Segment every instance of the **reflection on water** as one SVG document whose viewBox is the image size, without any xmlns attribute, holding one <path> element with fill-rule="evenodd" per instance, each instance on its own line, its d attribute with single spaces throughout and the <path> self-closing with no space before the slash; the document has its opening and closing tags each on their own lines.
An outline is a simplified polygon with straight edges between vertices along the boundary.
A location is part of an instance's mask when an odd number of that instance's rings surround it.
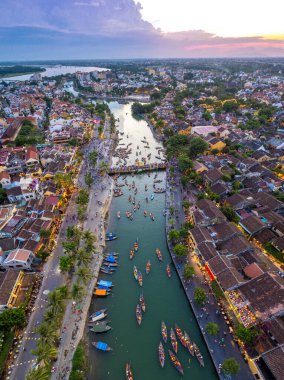
<svg viewBox="0 0 284 380">
<path fill-rule="evenodd" d="M 88 334 L 90 341 L 96 341 L 100 340 L 108 343 L 114 350 L 109 353 L 103 353 L 90 346 L 90 370 L 88 380 L 119 380 L 125 379 L 125 362 L 131 362 L 135 380 L 167 380 L 182 379 L 170 362 L 168 354 L 169 342 L 165 345 L 166 357 L 165 367 L 161 369 L 158 358 L 158 344 L 162 340 L 160 329 L 162 319 L 166 323 L 168 330 L 177 323 L 182 329 L 187 331 L 200 348 L 205 360 L 205 368 L 200 368 L 196 359 L 190 357 L 188 352 L 179 344 L 178 357 L 182 364 L 185 372 L 183 379 L 202 380 L 216 380 L 217 376 L 194 317 L 174 269 L 171 264 L 172 276 L 169 280 L 166 271 L 166 267 L 171 260 L 167 247 L 165 236 L 165 220 L 163 214 L 165 199 L 165 194 L 155 194 L 154 200 L 146 202 L 145 198 L 153 191 L 154 179 L 165 182 L 165 172 L 159 172 L 155 179 L 156 173 L 135 175 L 119 178 L 119 184 L 134 182 L 137 189 L 136 202 L 140 202 L 141 208 L 135 212 L 132 222 L 125 215 L 125 210 L 131 210 L 133 206 L 128 200 L 130 193 L 134 198 L 134 189 L 129 190 L 127 186 L 122 187 L 124 195 L 113 200 L 110 211 L 109 230 L 118 234 L 118 239 L 107 245 L 107 251 L 114 251 L 119 253 L 119 267 L 114 275 L 104 275 L 100 278 L 113 281 L 114 285 L 111 295 L 106 299 L 94 299 L 91 307 L 91 311 L 103 308 L 108 308 L 108 320 L 113 328 L 109 333 L 97 335 L 92 332 Z M 128 135 L 134 145 L 140 145 L 139 141 L 145 136 L 151 145 L 150 149 L 154 152 L 158 144 L 146 123 L 141 121 L 137 122 L 130 116 L 130 105 L 120 105 L 112 102 L 110 105 L 115 117 L 120 119 L 120 131 L 124 132 L 123 139 Z M 142 290 L 146 305 L 146 311 L 143 315 L 142 324 L 138 326 L 135 315 L 135 310 Z M 139 287 L 133 276 L 133 265 L 136 265 L 143 275 L 143 288 Z M 138 237 L 139 249 L 132 261 L 129 258 L 129 252 L 134 242 Z M 158 262 L 155 252 L 156 248 L 160 249 L 163 255 L 163 263 Z M 148 259 L 152 262 L 151 272 L 147 275 L 145 270 Z M 149 217 L 150 211 L 156 217 L 154 222 Z M 143 210 L 148 211 L 148 217 L 144 216 Z M 119 210 L 121 214 L 121 219 L 116 218 Z M 136 156 L 132 155 L 129 159 L 135 160 Z M 145 183 L 149 188 L 145 192 Z"/>
</svg>

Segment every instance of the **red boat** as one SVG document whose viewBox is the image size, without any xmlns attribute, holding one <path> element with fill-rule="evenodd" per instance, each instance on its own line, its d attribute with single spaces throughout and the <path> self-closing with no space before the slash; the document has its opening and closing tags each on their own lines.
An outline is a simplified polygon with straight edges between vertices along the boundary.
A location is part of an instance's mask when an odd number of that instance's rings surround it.
<svg viewBox="0 0 284 380">
<path fill-rule="evenodd" d="M 133 259 L 135 253 L 133 248 L 132 250 L 131 248 L 130 253 L 130 259 Z"/>
<path fill-rule="evenodd" d="M 139 248 L 138 241 L 138 237 L 134 243 L 134 251 L 137 252 Z"/>
<path fill-rule="evenodd" d="M 161 367 L 163 368 L 165 363 L 165 353 L 164 348 L 162 342 L 160 342 L 158 349 L 159 355 L 159 359 Z"/>
<path fill-rule="evenodd" d="M 151 263 L 149 259 L 146 265 L 146 274 L 149 274 L 151 269 Z"/>
<path fill-rule="evenodd" d="M 126 380 L 134 380 L 132 373 L 131 367 L 129 363 L 126 363 Z"/>
<path fill-rule="evenodd" d="M 183 368 L 180 362 L 177 358 L 170 349 L 169 352 L 170 358 L 173 364 L 179 373 L 183 375 L 184 373 Z"/>
<path fill-rule="evenodd" d="M 175 352 L 176 354 L 178 350 L 178 343 L 173 329 L 171 327 L 170 334 L 171 342 L 173 349 Z"/>
<path fill-rule="evenodd" d="M 162 321 L 161 328 L 162 337 L 165 343 L 167 342 L 167 328 L 164 322 L 165 321 Z"/>
<path fill-rule="evenodd" d="M 139 325 L 141 325 L 142 319 L 142 312 L 140 304 L 137 304 L 136 311 L 136 318 Z"/>
<path fill-rule="evenodd" d="M 171 278 L 172 274 L 171 273 L 171 269 L 169 264 L 167 264 L 167 268 L 166 269 L 168 277 Z"/>
<path fill-rule="evenodd" d="M 142 287 L 143 283 L 143 277 L 141 272 L 139 270 L 138 275 L 138 281 L 140 286 Z"/>
<path fill-rule="evenodd" d="M 184 336 L 187 346 L 187 348 L 189 352 L 193 357 L 195 353 L 194 351 L 194 348 L 192 342 L 190 340 L 189 336 L 185 330 L 184 332 Z"/>
<path fill-rule="evenodd" d="M 176 323 L 175 326 L 175 330 L 178 337 L 182 345 L 186 348 L 187 348 L 187 343 L 185 337 L 182 332 L 182 331 Z"/>
<path fill-rule="evenodd" d="M 144 313 L 146 309 L 145 300 L 143 294 L 144 293 L 141 293 L 139 299 L 139 300 L 141 307 L 141 308 Z"/>
<path fill-rule="evenodd" d="M 160 250 L 160 249 L 157 248 L 156 250 L 156 254 L 158 258 L 158 259 L 161 263 L 162 259 L 162 254 Z"/>
</svg>

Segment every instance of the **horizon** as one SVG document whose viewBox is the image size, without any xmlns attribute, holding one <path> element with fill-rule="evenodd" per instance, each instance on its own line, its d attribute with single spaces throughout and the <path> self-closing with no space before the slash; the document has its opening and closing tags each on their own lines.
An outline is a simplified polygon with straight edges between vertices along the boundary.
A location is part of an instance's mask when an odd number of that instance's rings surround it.
<svg viewBox="0 0 284 380">
<path fill-rule="evenodd" d="M 74 59 L 150 59 L 154 59 L 223 58 L 251 58 L 284 57 L 284 36 L 282 30 L 281 16 L 283 6 L 281 0 L 276 0 L 279 12 L 275 13 L 272 7 L 267 9 L 258 4 L 258 14 L 255 18 L 255 8 L 256 0 L 251 0 L 249 7 L 244 10 L 239 6 L 234 11 L 235 18 L 232 20 L 231 10 L 227 9 L 224 0 L 214 4 L 207 0 L 202 4 L 190 4 L 184 0 L 177 0 L 176 4 L 165 4 L 158 0 L 153 5 L 146 0 L 138 2 L 133 0 L 86 0 L 82 1 L 70 0 L 61 0 L 59 5 L 55 0 L 47 2 L 43 0 L 16 0 L 12 2 L 3 0 L 0 6 L 0 36 L 1 62 L 12 61 L 62 60 L 70 56 Z"/>
</svg>

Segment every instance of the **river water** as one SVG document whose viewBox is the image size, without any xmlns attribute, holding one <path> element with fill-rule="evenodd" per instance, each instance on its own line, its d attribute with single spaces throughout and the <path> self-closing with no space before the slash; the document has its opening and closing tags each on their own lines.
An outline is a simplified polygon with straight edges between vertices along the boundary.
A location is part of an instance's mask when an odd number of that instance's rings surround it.
<svg viewBox="0 0 284 380">
<path fill-rule="evenodd" d="M 90 371 L 87 379 L 98 380 L 119 380 L 125 379 L 125 362 L 131 362 L 135 380 L 172 380 L 181 378 L 170 361 L 168 354 L 169 342 L 165 345 L 166 353 L 166 360 L 165 367 L 161 369 L 158 358 L 158 346 L 161 339 L 160 326 L 163 319 L 169 329 L 177 323 L 182 329 L 187 331 L 192 339 L 197 343 L 204 357 L 205 367 L 201 368 L 195 358 L 191 358 L 186 350 L 179 344 L 178 357 L 184 368 L 184 374 L 183 379 L 206 380 L 216 380 L 217 376 L 204 342 L 189 304 L 172 265 L 172 278 L 168 278 L 166 272 L 166 264 L 172 262 L 167 248 L 165 233 L 165 220 L 163 213 L 165 202 L 165 194 L 155 194 L 154 200 L 146 203 L 145 196 L 150 198 L 155 173 L 151 173 L 150 177 L 146 174 L 125 177 L 128 183 L 135 181 L 135 185 L 138 189 L 136 200 L 141 202 L 141 209 L 135 212 L 133 222 L 126 218 L 125 211 L 130 210 L 132 206 L 128 200 L 130 194 L 134 197 L 133 190 L 129 191 L 127 186 L 122 187 L 124 195 L 113 200 L 110 210 L 109 225 L 108 230 L 117 233 L 120 238 L 107 244 L 107 251 L 115 251 L 119 253 L 119 268 L 114 275 L 104 275 L 100 278 L 113 281 L 114 287 L 111 295 L 106 299 L 95 299 L 91 306 L 91 312 L 103 308 L 108 308 L 108 316 L 112 329 L 109 333 L 96 335 L 90 331 L 89 336 L 90 341 L 100 340 L 108 343 L 114 350 L 109 353 L 103 353 L 90 346 Z M 155 147 L 159 146 L 146 122 L 134 120 L 131 115 L 130 105 L 123 105 L 113 102 L 110 107 L 115 117 L 120 119 L 118 130 L 125 132 L 120 143 L 132 141 L 133 145 L 133 151 L 128 163 L 133 163 L 136 157 L 137 144 L 142 147 L 141 139 L 145 136 L 152 149 L 145 149 L 144 157 L 150 152 L 155 153 Z M 146 307 L 141 326 L 136 323 L 135 311 L 141 289 L 145 297 Z M 133 264 L 143 273 L 143 288 L 136 282 L 133 275 Z M 129 258 L 129 251 L 137 237 L 139 241 L 139 250 L 132 261 Z M 159 263 L 154 252 L 158 246 L 163 254 L 163 262 Z M 163 188 L 165 179 L 165 172 L 159 172 L 157 179 L 163 180 L 158 186 Z M 145 209 L 156 216 L 154 221 L 142 214 Z M 152 265 L 150 274 L 146 275 L 145 267 L 149 258 Z M 117 219 L 117 211 L 121 211 L 121 219 Z M 146 193 L 145 184 L 149 185 Z M 120 177 L 119 184 L 124 181 Z"/>
</svg>

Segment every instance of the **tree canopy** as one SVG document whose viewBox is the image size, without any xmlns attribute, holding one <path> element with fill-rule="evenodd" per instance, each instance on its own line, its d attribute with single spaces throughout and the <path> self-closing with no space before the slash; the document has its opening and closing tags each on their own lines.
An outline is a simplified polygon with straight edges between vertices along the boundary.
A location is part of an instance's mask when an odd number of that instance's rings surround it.
<svg viewBox="0 0 284 380">
<path fill-rule="evenodd" d="M 197 287 L 194 292 L 194 299 L 197 304 L 201 306 L 205 303 L 207 296 L 205 290 L 203 288 L 199 288 Z"/>
<path fill-rule="evenodd" d="M 233 376 L 237 374 L 240 369 L 240 366 L 238 362 L 232 357 L 232 358 L 225 359 L 222 365 L 222 368 L 225 373 Z"/>
</svg>

